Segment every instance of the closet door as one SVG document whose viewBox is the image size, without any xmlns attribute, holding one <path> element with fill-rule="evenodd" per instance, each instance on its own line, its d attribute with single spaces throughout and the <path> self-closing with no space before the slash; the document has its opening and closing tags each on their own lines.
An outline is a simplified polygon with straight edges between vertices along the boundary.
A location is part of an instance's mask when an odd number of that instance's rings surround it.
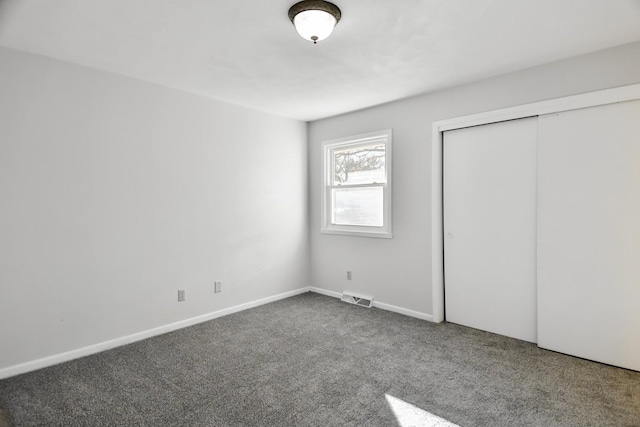
<svg viewBox="0 0 640 427">
<path fill-rule="evenodd" d="M 537 118 L 529 118 L 444 132 L 443 156 L 445 279 L 445 313 L 447 321 L 532 342 L 537 341 L 536 324 L 536 155 Z"/>
<path fill-rule="evenodd" d="M 564 353 L 640 371 L 640 100 L 572 111 L 541 117 L 539 123 L 538 236 L 538 302 L 539 306 L 538 333 L 539 346 Z"/>
</svg>

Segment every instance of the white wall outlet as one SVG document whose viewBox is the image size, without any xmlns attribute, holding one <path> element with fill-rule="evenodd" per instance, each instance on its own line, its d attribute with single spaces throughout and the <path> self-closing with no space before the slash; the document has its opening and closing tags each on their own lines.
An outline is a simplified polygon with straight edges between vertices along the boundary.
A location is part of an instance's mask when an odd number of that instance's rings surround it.
<svg viewBox="0 0 640 427">
<path fill-rule="evenodd" d="M 216 293 L 220 293 L 221 291 L 221 287 L 222 283 L 218 281 L 217 281 L 215 282 L 214 283 L 214 292 Z"/>
<path fill-rule="evenodd" d="M 351 271 L 347 271 L 347 272 L 346 276 L 347 280 L 351 280 L 352 278 L 352 273 Z"/>
<path fill-rule="evenodd" d="M 185 290 L 183 289 L 179 289 L 178 292 L 178 301 L 185 301 Z"/>
</svg>

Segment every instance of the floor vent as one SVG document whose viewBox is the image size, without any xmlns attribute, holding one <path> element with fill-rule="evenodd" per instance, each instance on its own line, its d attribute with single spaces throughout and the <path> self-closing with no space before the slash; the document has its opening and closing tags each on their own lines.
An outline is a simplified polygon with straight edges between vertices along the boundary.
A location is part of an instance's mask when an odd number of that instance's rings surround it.
<svg viewBox="0 0 640 427">
<path fill-rule="evenodd" d="M 368 308 L 372 308 L 373 298 L 359 295 L 348 292 L 344 292 L 342 295 L 341 300 L 348 303 L 357 305 Z"/>
</svg>

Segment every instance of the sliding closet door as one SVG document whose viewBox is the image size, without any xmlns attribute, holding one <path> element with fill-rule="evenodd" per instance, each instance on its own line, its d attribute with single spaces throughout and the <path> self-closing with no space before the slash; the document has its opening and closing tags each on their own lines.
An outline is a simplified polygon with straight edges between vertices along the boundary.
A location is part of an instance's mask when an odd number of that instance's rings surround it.
<svg viewBox="0 0 640 427">
<path fill-rule="evenodd" d="M 537 117 L 444 132 L 443 155 L 445 278 L 445 312 L 447 321 L 532 342 L 537 340 L 536 325 L 536 154 Z"/>
<path fill-rule="evenodd" d="M 640 370 L 640 100 L 560 113 L 540 118 L 539 134 L 538 229 L 538 301 L 539 307 L 538 340 L 541 347 L 631 369 Z"/>
</svg>

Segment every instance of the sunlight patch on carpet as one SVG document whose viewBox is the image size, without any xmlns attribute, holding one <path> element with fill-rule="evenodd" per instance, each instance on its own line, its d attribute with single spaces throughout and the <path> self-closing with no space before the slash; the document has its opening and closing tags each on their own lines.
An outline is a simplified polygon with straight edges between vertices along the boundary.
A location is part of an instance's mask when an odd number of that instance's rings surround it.
<svg viewBox="0 0 640 427">
<path fill-rule="evenodd" d="M 459 427 L 459 426 L 433 414 L 395 397 L 385 394 L 386 399 L 394 414 L 400 426 L 401 427 Z"/>
</svg>

